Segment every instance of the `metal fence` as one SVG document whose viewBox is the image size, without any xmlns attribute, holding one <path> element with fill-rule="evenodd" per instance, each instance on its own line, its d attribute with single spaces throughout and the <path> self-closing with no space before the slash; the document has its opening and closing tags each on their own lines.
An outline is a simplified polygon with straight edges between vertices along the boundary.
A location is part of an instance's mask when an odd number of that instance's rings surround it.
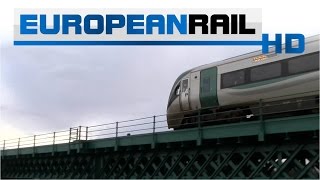
<svg viewBox="0 0 320 180">
<path fill-rule="evenodd" d="M 166 131 L 170 131 L 167 126 L 166 119 L 166 114 L 141 118 L 111 123 L 95 125 L 91 126 L 84 126 L 72 127 L 66 130 L 51 132 L 53 133 L 40 134 L 29 136 L 11 139 L 2 140 L 2 145 L 0 145 L 0 150 L 13 149 L 17 149 L 21 148 L 48 145 L 52 145 L 66 143 L 71 143 L 77 141 L 92 140 L 97 139 L 136 135 L 140 134 L 155 133 Z"/>
<path fill-rule="evenodd" d="M 151 133 L 155 133 L 173 130 L 168 128 L 167 123 L 167 114 L 161 114 L 163 115 L 158 115 L 141 118 L 91 126 L 84 126 L 72 127 L 66 130 L 49 133 L 30 136 L 12 139 L 2 141 L 3 144 L 0 146 L 0 150 L 25 148 L 26 147 L 33 147 L 47 145 L 52 145 L 66 143 L 70 143 L 78 141 L 83 141 L 106 138 L 115 138 L 134 135 Z M 261 121 L 263 126 L 263 121 L 273 118 L 314 113 L 319 113 L 319 97 L 313 96 L 309 98 L 292 100 L 288 101 L 286 97 L 285 100 L 276 100 L 281 97 L 276 97 L 275 101 L 272 100 L 273 98 L 266 99 L 251 103 L 250 108 L 234 109 L 220 112 L 202 113 L 210 109 L 214 109 L 214 107 L 207 108 L 194 111 L 182 112 L 185 114 L 187 113 L 192 115 L 187 117 L 172 119 L 169 121 L 177 121 L 185 123 L 181 126 L 173 127 L 176 129 L 194 127 L 200 127 L 209 125 L 213 125 L 229 123 L 240 123 L 246 121 Z M 255 113 L 249 114 L 243 114 L 247 110 Z M 181 113 L 177 113 L 169 115 L 181 115 Z M 294 97 L 297 95 L 289 95 Z M 312 94 L 313 92 L 308 92 Z"/>
</svg>

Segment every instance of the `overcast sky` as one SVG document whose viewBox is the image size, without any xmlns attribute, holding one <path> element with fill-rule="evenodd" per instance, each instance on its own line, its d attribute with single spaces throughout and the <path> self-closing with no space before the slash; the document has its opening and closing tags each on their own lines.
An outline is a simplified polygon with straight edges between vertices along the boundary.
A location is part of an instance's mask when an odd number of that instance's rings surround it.
<svg viewBox="0 0 320 180">
<path fill-rule="evenodd" d="M 169 93 L 174 80 L 183 72 L 191 68 L 255 50 L 260 47 L 212 47 L 208 46 L 192 47 L 81 47 L 12 47 L 12 21 L 6 21 L 1 35 L 2 40 L 1 47 L 1 75 L 0 86 L 1 98 L 0 139 L 16 136 L 66 129 L 72 126 L 99 124 L 165 113 Z M 303 10 L 307 15 L 292 13 L 292 9 L 265 7 L 263 11 L 263 32 L 272 33 L 303 33 L 307 35 L 319 34 L 319 30 L 315 24 L 302 20 L 309 15 L 315 17 L 314 11 Z M 13 13 L 13 7 L 5 12 Z M 295 4 L 296 10 L 301 7 Z"/>
<path fill-rule="evenodd" d="M 165 113 L 169 93 L 176 78 L 183 72 L 193 67 L 219 60 L 241 53 L 247 52 L 248 48 L 196 47 L 49 47 L 13 47 L 9 46 L 2 49 L 1 89 L 3 98 L 1 106 L 1 121 L 8 122 L 15 127 L 29 132 L 67 128 L 71 126 L 104 123 Z"/>
</svg>

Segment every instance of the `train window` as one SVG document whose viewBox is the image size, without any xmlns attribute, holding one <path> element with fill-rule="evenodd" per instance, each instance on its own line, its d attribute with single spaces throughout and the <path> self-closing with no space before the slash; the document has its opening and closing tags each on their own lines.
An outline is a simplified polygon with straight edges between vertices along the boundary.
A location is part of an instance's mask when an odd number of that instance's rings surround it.
<svg viewBox="0 0 320 180">
<path fill-rule="evenodd" d="M 203 93 L 207 93 L 210 92 L 210 77 L 204 77 L 203 80 L 203 84 L 202 91 Z"/>
<path fill-rule="evenodd" d="M 168 108 L 174 100 L 180 95 L 180 81 L 177 86 L 173 89 L 172 90 L 170 94 L 169 102 L 168 103 Z"/>
<path fill-rule="evenodd" d="M 188 79 L 184 79 L 182 82 L 182 92 L 185 92 L 187 90 L 188 86 Z"/>
<path fill-rule="evenodd" d="M 180 93 L 180 85 L 179 83 L 175 90 L 175 94 L 177 97 Z"/>
<path fill-rule="evenodd" d="M 245 81 L 245 74 L 244 70 L 239 70 L 241 71 L 236 71 L 228 73 L 222 74 L 222 88 L 227 88 L 243 84 Z"/>
<path fill-rule="evenodd" d="M 319 69 L 319 53 L 313 53 L 315 54 L 306 55 L 297 57 L 292 59 L 288 61 L 288 70 L 289 74 L 293 74 L 306 72 L 315 70 Z"/>
<path fill-rule="evenodd" d="M 282 76 L 281 75 L 281 63 L 279 62 L 277 63 L 272 63 L 259 66 L 258 67 L 254 67 L 250 69 L 250 79 L 252 82 L 257 81 L 269 79 Z"/>
</svg>

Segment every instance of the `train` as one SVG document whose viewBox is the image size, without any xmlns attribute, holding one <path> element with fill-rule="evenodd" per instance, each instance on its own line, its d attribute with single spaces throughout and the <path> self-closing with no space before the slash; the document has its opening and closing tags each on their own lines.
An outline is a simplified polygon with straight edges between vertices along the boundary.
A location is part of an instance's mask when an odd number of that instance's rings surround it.
<svg viewBox="0 0 320 180">
<path fill-rule="evenodd" d="M 305 51 L 301 54 L 287 54 L 283 53 L 279 54 L 275 53 L 274 47 L 269 47 L 269 53 L 263 54 L 261 50 L 234 57 L 224 60 L 196 67 L 186 71 L 177 78 L 172 87 L 169 97 L 167 108 L 167 120 L 168 128 L 179 129 L 186 127 L 185 124 L 191 124 L 197 121 L 197 115 L 204 114 L 227 112 L 221 117 L 213 116 L 209 117 L 212 121 L 227 117 L 234 116 L 231 110 L 237 110 L 238 115 L 242 115 L 248 117 L 255 116 L 258 112 L 254 110 L 258 102 L 262 100 L 266 103 L 278 102 L 287 103 L 291 101 L 301 101 L 305 99 L 312 99 L 311 105 L 319 106 L 319 35 L 310 37 L 305 39 Z M 282 45 L 282 49 L 285 50 L 285 45 Z M 310 107 L 310 102 L 305 104 Z M 298 42 L 293 42 L 294 46 Z"/>
</svg>

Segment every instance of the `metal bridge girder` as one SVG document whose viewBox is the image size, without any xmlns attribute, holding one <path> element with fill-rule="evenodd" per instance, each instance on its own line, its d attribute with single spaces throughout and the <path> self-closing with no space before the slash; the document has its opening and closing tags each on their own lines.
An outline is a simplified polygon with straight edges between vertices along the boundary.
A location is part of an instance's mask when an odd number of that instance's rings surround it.
<svg viewBox="0 0 320 180">
<path fill-rule="evenodd" d="M 98 153 L 82 152 L 84 153 L 46 155 L 31 157 L 32 156 L 25 157 L 21 156 L 17 157 L 3 158 L 1 163 L 2 178 L 136 178 L 242 178 L 319 178 L 319 144 L 318 139 L 308 142 L 284 142 L 277 144 L 271 144 L 259 143 L 255 145 L 236 144 L 214 145 L 207 146 L 183 147 L 136 150 L 114 151 L 102 151 Z"/>
</svg>

